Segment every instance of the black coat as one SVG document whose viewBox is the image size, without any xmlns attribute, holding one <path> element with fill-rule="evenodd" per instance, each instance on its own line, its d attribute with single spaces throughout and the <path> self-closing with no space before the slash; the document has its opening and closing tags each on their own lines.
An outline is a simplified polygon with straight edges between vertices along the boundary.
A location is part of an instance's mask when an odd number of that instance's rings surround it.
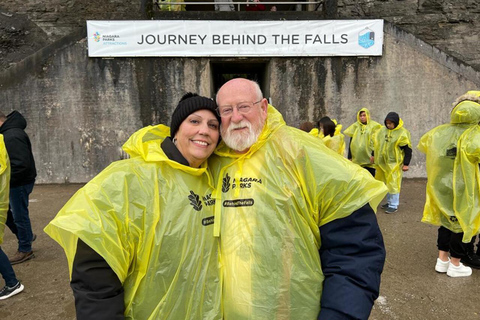
<svg viewBox="0 0 480 320">
<path fill-rule="evenodd" d="M 10 187 L 16 187 L 29 184 L 34 182 L 36 177 L 36 170 L 35 163 L 32 151 L 30 139 L 24 130 L 27 125 L 25 118 L 17 111 L 12 111 L 7 117 L 5 122 L 0 127 L 0 132 L 4 137 L 5 146 L 10 159 L 11 169 L 11 174 Z"/>
</svg>

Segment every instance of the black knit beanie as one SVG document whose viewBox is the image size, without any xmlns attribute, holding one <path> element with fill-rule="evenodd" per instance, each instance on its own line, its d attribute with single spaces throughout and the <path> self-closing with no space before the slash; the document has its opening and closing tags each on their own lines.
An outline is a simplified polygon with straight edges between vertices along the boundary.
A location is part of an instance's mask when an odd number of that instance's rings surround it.
<svg viewBox="0 0 480 320">
<path fill-rule="evenodd" d="M 171 136 L 173 139 L 181 124 L 189 115 L 198 110 L 209 110 L 215 115 L 219 122 L 222 121 L 216 111 L 217 106 L 214 100 L 210 98 L 204 97 L 194 93 L 189 92 L 182 97 L 172 115 L 170 128 Z"/>
</svg>

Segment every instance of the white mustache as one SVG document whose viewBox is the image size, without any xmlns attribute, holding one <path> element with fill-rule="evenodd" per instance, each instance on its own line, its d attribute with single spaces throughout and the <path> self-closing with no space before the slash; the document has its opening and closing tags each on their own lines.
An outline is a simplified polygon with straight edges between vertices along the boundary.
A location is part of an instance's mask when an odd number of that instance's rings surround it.
<svg viewBox="0 0 480 320">
<path fill-rule="evenodd" d="M 229 129 L 228 127 L 228 132 L 230 133 L 236 129 L 244 128 L 246 127 L 250 130 L 251 130 L 251 126 L 250 122 L 246 121 L 247 120 L 243 120 L 240 122 L 235 124 L 235 123 L 230 124 Z"/>
</svg>

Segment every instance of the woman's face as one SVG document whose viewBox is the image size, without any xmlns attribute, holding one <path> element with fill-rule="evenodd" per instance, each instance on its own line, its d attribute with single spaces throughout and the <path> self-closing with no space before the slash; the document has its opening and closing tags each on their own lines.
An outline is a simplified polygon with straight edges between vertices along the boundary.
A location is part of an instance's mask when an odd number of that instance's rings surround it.
<svg viewBox="0 0 480 320">
<path fill-rule="evenodd" d="M 198 110 L 187 117 L 180 126 L 175 136 L 177 148 L 189 163 L 191 167 L 199 167 L 213 152 L 219 140 L 219 122 L 213 113 L 208 110 Z"/>
</svg>

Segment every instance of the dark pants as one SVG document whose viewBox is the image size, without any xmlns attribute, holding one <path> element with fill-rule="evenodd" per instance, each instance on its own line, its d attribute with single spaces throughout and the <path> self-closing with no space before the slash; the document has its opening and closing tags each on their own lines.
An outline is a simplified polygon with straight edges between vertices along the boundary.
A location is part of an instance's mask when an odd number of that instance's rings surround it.
<svg viewBox="0 0 480 320">
<path fill-rule="evenodd" d="M 376 169 L 369 167 L 362 167 L 365 169 L 374 177 L 375 177 Z"/>
<path fill-rule="evenodd" d="M 462 243 L 463 233 L 455 233 L 446 228 L 442 226 L 438 230 L 437 246 L 439 250 L 443 251 L 450 252 L 451 257 L 462 259 L 466 254 L 467 244 Z"/>
<path fill-rule="evenodd" d="M 6 224 L 16 236 L 18 240 L 18 251 L 23 252 L 28 252 L 32 251 L 31 244 L 32 244 L 33 234 L 28 210 L 29 196 L 33 189 L 34 183 L 10 188 L 10 194 L 9 198 L 10 202 L 9 207 Z"/>
<path fill-rule="evenodd" d="M 18 283 L 15 273 L 11 265 L 7 256 L 0 247 L 0 273 L 5 281 L 5 283 L 8 287 L 12 287 Z"/>
</svg>

